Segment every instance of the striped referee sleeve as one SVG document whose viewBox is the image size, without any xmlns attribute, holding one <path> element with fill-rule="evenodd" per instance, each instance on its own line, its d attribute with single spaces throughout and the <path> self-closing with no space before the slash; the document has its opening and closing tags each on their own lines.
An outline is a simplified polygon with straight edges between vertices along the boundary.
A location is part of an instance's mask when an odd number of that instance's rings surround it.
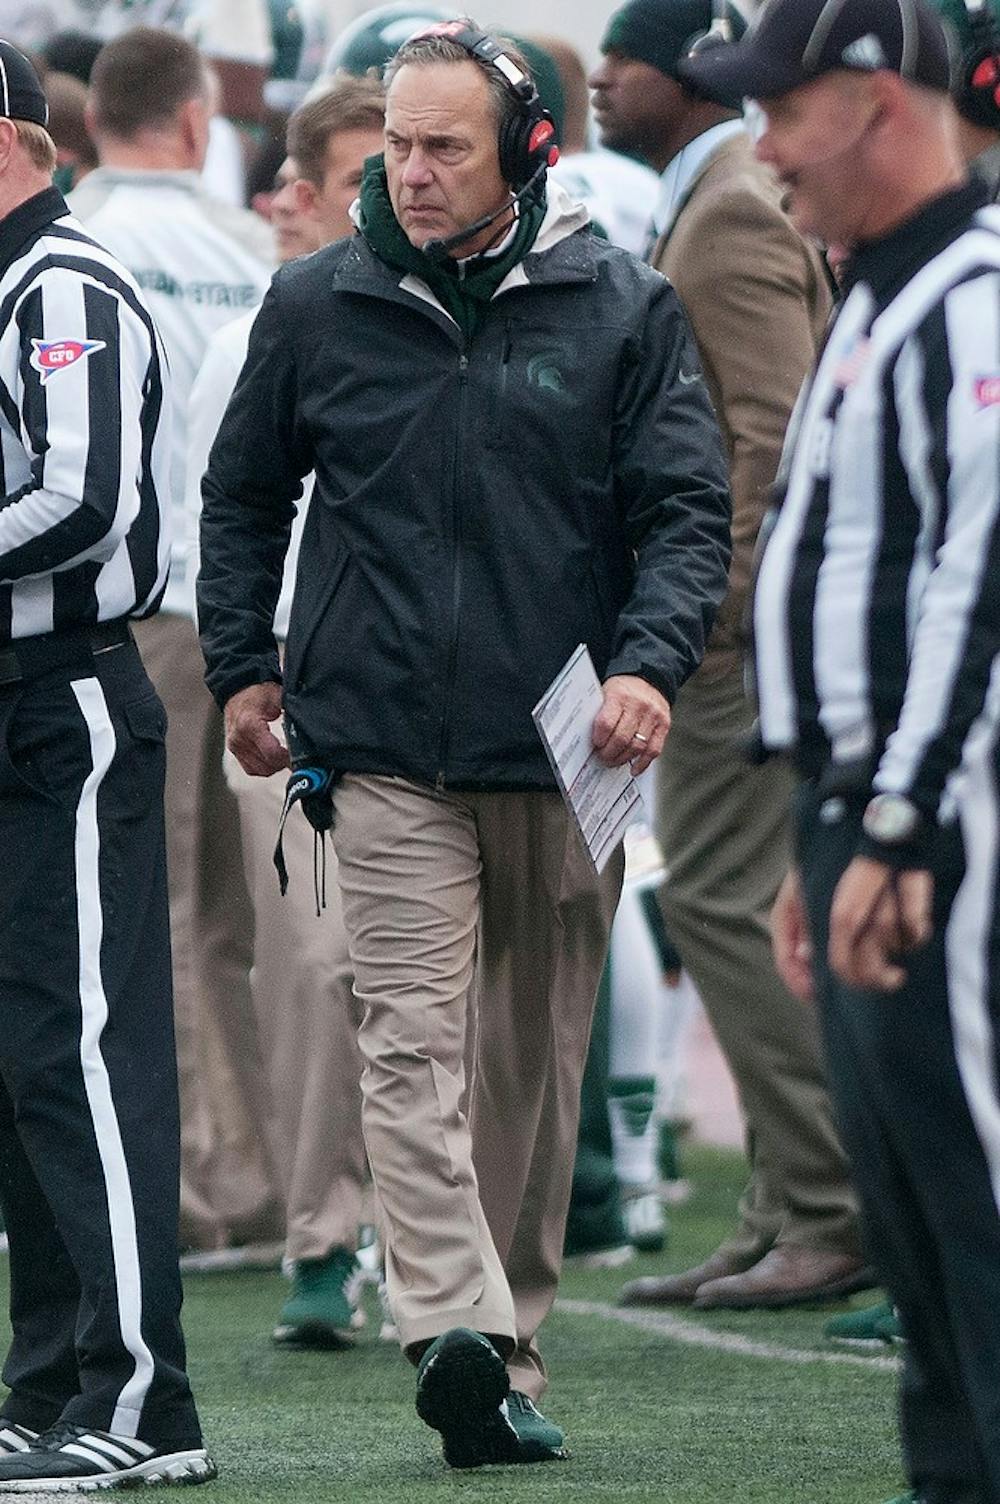
<svg viewBox="0 0 1000 1504">
<path fill-rule="evenodd" d="M 118 293 L 74 269 L 51 264 L 39 270 L 0 337 L 0 371 L 17 370 L 16 381 L 0 397 L 19 430 L 31 463 L 31 479 L 3 501 L 0 511 L 0 580 L 10 581 L 67 569 L 85 560 L 103 564 L 112 557 L 138 513 L 142 444 L 140 413 L 150 371 L 151 345 L 147 328 Z"/>
<path fill-rule="evenodd" d="M 898 727 L 889 741 L 874 782 L 877 790 L 907 794 L 930 818 L 938 817 L 949 777 L 960 767 L 968 738 L 981 717 L 995 713 L 989 687 L 1000 650 L 1000 271 L 989 271 L 957 285 L 917 331 L 919 354 L 899 365 L 896 397 L 910 441 L 901 446 L 915 497 L 925 497 L 924 564 L 914 582 L 911 656 L 905 697 Z"/>
</svg>

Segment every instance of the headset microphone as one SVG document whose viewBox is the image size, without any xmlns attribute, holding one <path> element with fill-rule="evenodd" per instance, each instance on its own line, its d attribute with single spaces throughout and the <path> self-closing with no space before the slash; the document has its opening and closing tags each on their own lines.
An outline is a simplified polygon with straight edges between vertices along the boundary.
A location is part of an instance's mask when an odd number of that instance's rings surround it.
<svg viewBox="0 0 1000 1504">
<path fill-rule="evenodd" d="M 473 239 L 509 211 L 533 194 L 539 181 L 547 169 L 547 163 L 542 163 L 524 186 L 495 212 L 485 216 L 447 237 L 428 239 L 421 248 L 422 253 L 434 261 L 447 258 L 453 250 Z"/>
</svg>

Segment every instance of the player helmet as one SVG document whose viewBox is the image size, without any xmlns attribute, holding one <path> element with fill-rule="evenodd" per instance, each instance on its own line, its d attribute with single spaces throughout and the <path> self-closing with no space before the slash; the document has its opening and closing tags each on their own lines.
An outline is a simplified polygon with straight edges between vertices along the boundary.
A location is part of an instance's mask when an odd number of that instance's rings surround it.
<svg viewBox="0 0 1000 1504">
<path fill-rule="evenodd" d="M 437 22 L 457 19 L 462 13 L 450 7 L 424 3 L 420 0 L 399 0 L 366 11 L 338 35 L 326 59 L 321 73 L 329 77 L 340 69 L 361 77 L 371 69 L 382 70 L 402 44 L 417 32 Z"/>
</svg>

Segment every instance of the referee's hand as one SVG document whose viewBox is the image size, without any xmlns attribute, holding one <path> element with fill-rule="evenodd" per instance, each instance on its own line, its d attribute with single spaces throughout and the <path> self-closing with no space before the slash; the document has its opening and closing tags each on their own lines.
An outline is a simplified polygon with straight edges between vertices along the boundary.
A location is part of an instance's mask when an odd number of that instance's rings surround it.
<svg viewBox="0 0 1000 1504">
<path fill-rule="evenodd" d="M 268 682 L 246 687 L 232 695 L 225 705 L 226 744 L 247 774 L 256 777 L 267 777 L 290 766 L 288 749 L 271 731 L 270 724 L 280 719 L 282 708 L 282 689 L 279 683 Z"/>
<path fill-rule="evenodd" d="M 868 857 L 855 857 L 842 876 L 834 894 L 830 920 L 829 964 L 841 981 L 856 989 L 892 992 L 898 990 L 907 979 L 904 958 L 927 942 L 932 932 L 933 877 L 928 870 L 895 870 Z"/>
</svg>

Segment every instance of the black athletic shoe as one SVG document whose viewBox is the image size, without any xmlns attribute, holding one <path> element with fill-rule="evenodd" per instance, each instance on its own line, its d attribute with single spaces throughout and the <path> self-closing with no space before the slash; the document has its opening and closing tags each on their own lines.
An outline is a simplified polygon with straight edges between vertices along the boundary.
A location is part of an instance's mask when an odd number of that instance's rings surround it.
<svg viewBox="0 0 1000 1504">
<path fill-rule="evenodd" d="M 4 1419 L 0 1423 L 0 1457 L 14 1455 L 26 1451 L 40 1433 L 17 1423 Z"/>
<path fill-rule="evenodd" d="M 548 1461 L 566 1457 L 562 1432 L 545 1419 L 526 1396 L 509 1390 L 509 1380 L 503 1360 L 487 1338 L 468 1329 L 456 1328 L 445 1333 L 428 1347 L 418 1367 L 416 1407 L 421 1420 L 442 1434 L 444 1459 L 453 1468 L 471 1468 L 492 1464 L 518 1464 Z"/>
<path fill-rule="evenodd" d="M 161 1451 L 142 1441 L 60 1422 L 31 1441 L 27 1449 L 0 1456 L 0 1493 L 72 1492 L 157 1485 L 202 1483 L 216 1477 L 216 1467 L 202 1446 L 173 1451 Z"/>
</svg>

